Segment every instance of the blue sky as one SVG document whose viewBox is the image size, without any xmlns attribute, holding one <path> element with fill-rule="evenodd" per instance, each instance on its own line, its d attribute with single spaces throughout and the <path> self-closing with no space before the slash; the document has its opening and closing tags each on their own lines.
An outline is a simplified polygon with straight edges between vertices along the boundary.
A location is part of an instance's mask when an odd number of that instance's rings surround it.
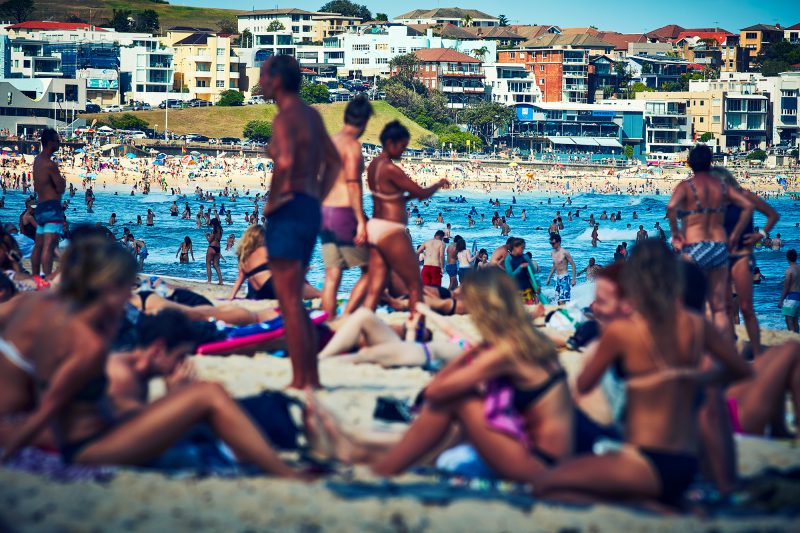
<svg viewBox="0 0 800 533">
<path fill-rule="evenodd" d="M 385 12 L 391 18 L 415 8 L 457 7 L 478 9 L 493 15 L 505 14 L 514 24 L 551 24 L 566 27 L 595 25 L 601 29 L 619 31 L 625 33 L 639 33 L 672 23 L 687 27 L 721 27 L 733 32 L 756 23 L 779 23 L 783 26 L 789 26 L 800 22 L 800 0 L 671 0 L 667 2 L 648 0 L 560 0 L 553 1 L 495 0 L 488 2 L 484 0 L 463 0 L 453 1 L 421 0 L 413 2 L 400 2 L 389 0 L 354 0 L 358 3 L 365 3 L 372 13 Z M 294 7 L 316 11 L 326 0 L 291 0 L 259 2 L 246 0 L 171 0 L 172 4 L 239 9 L 268 9 L 278 7 Z"/>
</svg>

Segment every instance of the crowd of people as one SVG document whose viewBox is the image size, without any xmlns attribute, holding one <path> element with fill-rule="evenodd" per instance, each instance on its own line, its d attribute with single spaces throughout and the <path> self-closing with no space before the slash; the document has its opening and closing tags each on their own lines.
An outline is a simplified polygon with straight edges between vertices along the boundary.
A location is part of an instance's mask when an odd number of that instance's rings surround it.
<svg viewBox="0 0 800 533">
<path fill-rule="evenodd" d="M 27 445 L 59 450 L 65 463 L 149 465 L 203 423 L 237 458 L 273 475 L 306 479 L 312 474 L 283 460 L 276 451 L 276 438 L 218 384 L 192 379 L 185 363 L 198 344 L 221 331 L 209 320 L 244 326 L 280 317 L 286 334 L 280 342 L 292 363 L 291 388 L 306 390 L 304 430 L 315 453 L 343 462 L 367 464 L 377 476 L 394 476 L 465 445 L 473 454 L 462 466 L 482 475 L 529 484 L 535 496 L 563 501 L 614 501 L 665 511 L 684 507 L 687 488 L 701 476 L 727 495 L 738 487 L 734 434 L 789 436 L 785 411 L 787 395 L 800 413 L 800 342 L 764 347 L 752 300 L 752 250 L 778 222 L 778 214 L 762 199 L 743 189 L 725 169 L 713 167 L 710 149 L 700 144 L 688 156 L 693 175 L 675 188 L 666 210 L 672 237 L 643 235 L 611 265 L 602 267 L 593 261 L 580 272 L 562 241 L 560 212 L 548 232 L 552 265 L 543 285 L 555 285 L 555 301 L 548 302 L 536 275 L 543 270 L 525 250 L 533 243 L 514 235 L 494 251 L 470 250 L 464 239 L 441 229 L 415 249 L 408 233 L 409 199 L 422 202 L 450 183 L 443 178 L 421 187 L 397 163 L 410 141 L 409 131 L 397 120 L 385 125 L 380 137 L 382 152 L 365 166 L 359 140 L 373 112 L 367 100 L 358 98 L 348 104 L 341 132 L 329 137 L 318 113 L 298 97 L 302 77 L 297 62 L 289 56 L 273 56 L 262 67 L 260 83 L 265 96 L 278 104 L 270 147 L 272 178 L 263 211 L 238 241 L 238 275 L 226 305 L 216 305 L 201 296 L 156 279 L 137 279 L 137 259 L 103 227 L 71 227 L 69 247 L 56 258 L 55 246 L 66 225 L 61 199 L 67 185 L 52 157 L 59 148 L 58 134 L 48 129 L 41 134 L 42 149 L 33 164 L 35 242 L 27 279 L 12 244 L 2 239 L 0 262 L 17 265 L 14 276 L 0 275 L 0 461 L 7 461 Z M 423 367 L 433 375 L 410 410 L 408 429 L 391 440 L 345 426 L 317 397 L 320 358 L 349 363 Z M 534 322 L 551 317 L 542 303 L 565 309 L 580 273 L 597 282 L 594 301 L 577 322 L 567 313 L 576 333 L 568 341 Z M 339 313 L 338 290 L 346 269 L 360 273 L 333 333 L 312 322 L 303 300 L 318 297 L 331 320 Z M 800 268 L 792 249 L 780 306 L 794 332 L 800 312 Z M 219 282 L 223 229 L 217 210 L 208 216 L 207 282 L 215 271 Z M 319 236 L 326 270 L 322 292 L 309 285 L 304 278 Z M 566 345 L 580 349 L 582 367 L 576 380 L 569 380 L 558 354 Z M 409 314 L 403 327 L 389 327 L 375 311 L 383 303 Z M 277 300 L 278 307 L 255 311 L 234 301 L 243 284 L 250 300 Z M 167 376 L 167 394 L 148 403 L 146 381 L 155 376 Z M 741 310 L 750 343 L 741 353 L 737 351 L 733 317 Z M 478 336 L 456 329 L 445 315 L 469 314 Z M 175 255 L 183 262 L 194 258 L 191 238 L 185 237 Z M 362 173 L 375 208 L 370 218 L 364 213 Z M 753 228 L 754 210 L 768 216 L 763 230 Z"/>
</svg>

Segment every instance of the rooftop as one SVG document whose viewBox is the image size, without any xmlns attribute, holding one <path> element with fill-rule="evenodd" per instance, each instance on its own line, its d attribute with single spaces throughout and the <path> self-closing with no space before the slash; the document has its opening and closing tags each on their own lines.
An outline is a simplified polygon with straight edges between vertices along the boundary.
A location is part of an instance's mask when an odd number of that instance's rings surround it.
<svg viewBox="0 0 800 533">
<path fill-rule="evenodd" d="M 784 31 L 778 25 L 757 24 L 752 26 L 740 29 L 743 31 Z"/>
<path fill-rule="evenodd" d="M 515 32 L 509 27 L 494 26 L 489 28 L 479 27 L 475 27 L 463 28 L 467 31 L 479 38 L 494 39 L 523 39 L 525 38 Z"/>
<path fill-rule="evenodd" d="M 257 10 L 252 10 L 248 12 L 244 12 L 237 15 L 238 18 L 241 18 L 256 15 L 314 15 L 318 13 L 295 8 L 275 8 L 277 9 Z"/>
<path fill-rule="evenodd" d="M 614 45 L 594 36 L 585 34 L 556 34 L 546 33 L 537 37 L 524 42 L 521 46 L 527 48 L 544 48 L 568 46 L 583 48 L 600 48 L 610 50 L 614 48 Z"/>
<path fill-rule="evenodd" d="M 197 32 L 199 33 L 194 33 L 174 43 L 173 46 L 201 45 L 207 44 L 208 38 L 214 35 L 210 33 L 201 32 Z"/>
<path fill-rule="evenodd" d="M 20 23 L 6 26 L 6 29 L 51 30 L 83 30 L 108 31 L 103 28 L 85 23 L 56 22 L 50 21 L 27 21 Z"/>
<path fill-rule="evenodd" d="M 212 33 L 216 31 L 211 28 L 201 27 L 179 26 L 173 26 L 166 31 L 191 33 L 202 32 Z"/>
<path fill-rule="evenodd" d="M 517 34 L 527 39 L 531 39 L 547 33 L 561 33 L 561 29 L 559 27 L 550 25 L 512 25 L 508 27 Z"/>
<path fill-rule="evenodd" d="M 669 24 L 651 31 L 649 33 L 661 38 L 671 40 L 676 39 L 680 32 L 686 29 L 676 24 Z"/>
<path fill-rule="evenodd" d="M 686 38 L 697 38 L 701 40 L 709 39 L 716 40 L 720 45 L 725 43 L 728 36 L 733 36 L 733 34 L 723 29 L 716 30 L 712 29 L 693 29 L 689 30 L 686 30 L 680 33 L 676 40 L 677 41 Z"/>
<path fill-rule="evenodd" d="M 423 49 L 415 51 L 415 55 L 420 62 L 447 62 L 470 63 L 481 63 L 481 61 L 475 58 L 448 48 L 433 48 L 429 49 Z"/>
<path fill-rule="evenodd" d="M 633 33 L 635 34 L 624 34 L 616 32 L 606 31 L 608 32 L 600 32 L 596 37 L 614 46 L 614 50 L 621 51 L 627 51 L 629 43 L 644 43 L 648 42 L 648 38 L 647 34 Z"/>
<path fill-rule="evenodd" d="M 433 31 L 433 35 L 441 37 L 462 40 L 474 40 L 479 38 L 472 32 L 466 30 L 468 29 L 456 26 L 450 23 L 444 24 L 407 24 L 408 27 L 424 36 L 429 28 Z"/>
<path fill-rule="evenodd" d="M 476 19 L 480 19 L 497 20 L 497 17 L 485 13 L 474 9 L 465 9 L 454 7 L 452 8 L 416 9 L 411 11 L 394 17 L 394 20 L 411 19 L 462 19 L 466 16 Z"/>
</svg>

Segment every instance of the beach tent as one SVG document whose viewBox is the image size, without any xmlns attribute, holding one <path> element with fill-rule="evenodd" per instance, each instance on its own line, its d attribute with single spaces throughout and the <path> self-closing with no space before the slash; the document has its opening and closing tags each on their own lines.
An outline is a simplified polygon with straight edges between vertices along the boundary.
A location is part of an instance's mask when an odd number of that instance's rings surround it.
<svg viewBox="0 0 800 533">
<path fill-rule="evenodd" d="M 263 171 L 265 168 L 264 163 L 262 162 L 260 162 L 256 164 L 255 169 L 259 171 Z"/>
<path fill-rule="evenodd" d="M 156 159 L 153 161 L 153 165 L 163 166 L 164 164 L 164 160 L 162 159 Z"/>
<path fill-rule="evenodd" d="M 114 129 L 108 126 L 105 125 L 98 128 L 98 131 L 107 132 L 113 132 L 114 130 Z"/>
<path fill-rule="evenodd" d="M 125 157 L 129 159 L 133 159 L 137 157 L 135 153 L 131 152 L 129 152 L 125 154 Z"/>
<path fill-rule="evenodd" d="M 197 156 L 201 155 L 200 152 L 196 151 L 191 151 L 190 154 L 193 155 Z"/>
<path fill-rule="evenodd" d="M 2 150 L 4 152 L 9 152 L 13 151 L 12 148 L 8 147 L 3 147 Z"/>
</svg>

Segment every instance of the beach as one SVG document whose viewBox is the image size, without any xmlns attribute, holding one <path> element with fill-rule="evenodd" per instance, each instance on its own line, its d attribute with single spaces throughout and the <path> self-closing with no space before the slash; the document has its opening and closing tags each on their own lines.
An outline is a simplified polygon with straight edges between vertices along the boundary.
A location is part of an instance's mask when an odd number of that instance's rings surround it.
<svg viewBox="0 0 800 533">
<path fill-rule="evenodd" d="M 788 531 L 796 528 L 796 518 L 787 512 L 800 502 L 796 482 L 782 497 L 791 498 L 779 513 L 753 512 L 706 517 L 686 515 L 662 516 L 616 505 L 566 506 L 547 502 L 532 502 L 531 508 L 519 508 L 502 501 L 484 501 L 455 496 L 447 505 L 423 503 L 413 498 L 393 496 L 348 500 L 341 498 L 327 486 L 329 482 L 360 482 L 377 484 L 372 493 L 389 494 L 383 481 L 372 477 L 365 467 L 357 467 L 313 483 L 286 481 L 267 476 L 226 479 L 216 477 L 200 478 L 193 475 L 168 475 L 135 469 L 116 469 L 111 480 L 64 483 L 6 468 L 0 469 L 0 505 L 4 522 L 0 526 L 5 531 L 156 531 L 212 529 L 234 531 L 553 531 L 557 530 L 624 531 Z M 372 413 L 377 396 L 413 397 L 431 377 L 421 369 L 383 369 L 374 365 L 354 365 L 334 359 L 321 362 L 320 371 L 326 389 L 318 394 L 320 401 L 348 426 L 400 432 L 402 425 L 386 426 L 373 422 Z M 192 357 L 199 378 L 219 381 L 235 398 L 284 387 L 290 380 L 289 360 L 260 352 L 253 357 Z M 800 468 L 800 448 L 796 443 L 750 437 L 737 438 L 739 471 L 748 478 L 772 469 L 787 472 Z M 225 288 L 185 282 L 180 284 L 214 299 L 225 294 Z M 565 350 L 559 358 L 573 378 L 582 355 Z M 784 332 L 764 330 L 764 344 L 776 344 L 797 336 Z M 400 488 L 420 481 L 431 482 L 431 478 L 408 473 L 392 480 Z M 445 318 L 463 330 L 476 333 L 467 315 Z M 390 323 L 403 323 L 405 312 L 382 315 Z M 252 309 L 259 309 L 273 302 L 241 302 Z M 151 395 L 156 398 L 163 389 L 157 381 L 151 388 Z M 435 337 L 442 333 L 433 328 Z"/>
</svg>

